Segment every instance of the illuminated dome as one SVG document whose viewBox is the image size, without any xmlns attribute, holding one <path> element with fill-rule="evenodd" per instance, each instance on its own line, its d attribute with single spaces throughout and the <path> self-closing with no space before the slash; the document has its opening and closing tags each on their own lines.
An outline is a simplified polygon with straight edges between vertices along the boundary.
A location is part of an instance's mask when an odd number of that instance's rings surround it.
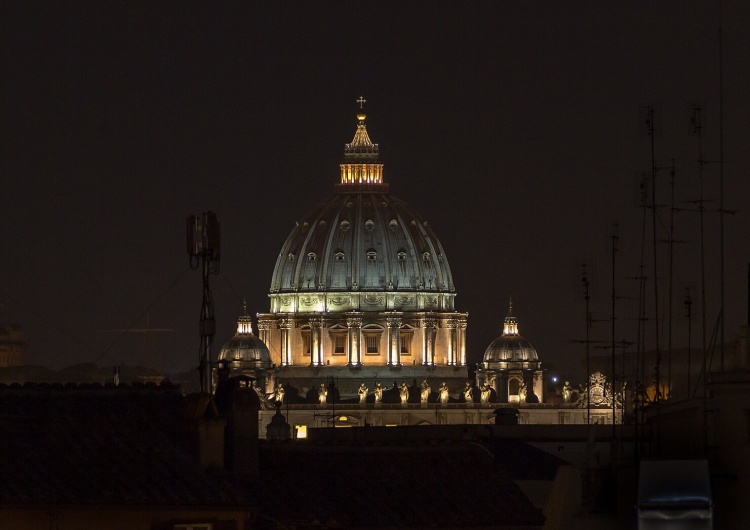
<svg viewBox="0 0 750 530">
<path fill-rule="evenodd" d="M 530 343 L 519 334 L 516 317 L 512 313 L 512 299 L 509 303 L 509 311 L 504 322 L 503 334 L 492 342 L 486 350 L 483 358 L 484 362 L 489 365 L 499 362 L 519 362 L 538 361 L 538 357 L 537 352 Z"/>
<path fill-rule="evenodd" d="M 271 361 L 269 351 L 265 343 L 253 334 L 251 318 L 247 312 L 246 305 L 243 309 L 243 313 L 238 320 L 237 332 L 232 338 L 223 345 L 217 359 L 230 361 L 233 366 L 239 368 L 271 368 Z"/>
<path fill-rule="evenodd" d="M 270 311 L 258 315 L 259 336 L 269 347 L 278 380 L 293 386 L 304 396 L 334 376 L 341 396 L 356 397 L 361 384 L 373 389 L 375 383 L 401 375 L 411 383 L 415 378 L 436 378 L 462 389 L 468 377 L 465 335 L 468 315 L 454 310 L 455 290 L 452 275 L 443 247 L 426 221 L 402 201 L 392 196 L 383 178 L 383 165 L 379 158 L 379 146 L 371 141 L 365 123 L 361 97 L 356 129 L 352 142 L 345 144 L 343 159 L 339 166 L 340 177 L 331 196 L 298 221 L 280 249 L 269 289 Z"/>
<path fill-rule="evenodd" d="M 390 195 L 388 185 L 383 182 L 383 167 L 378 158 L 378 145 L 371 142 L 364 123 L 365 115 L 361 112 L 357 117 L 359 122 L 353 141 L 345 146 L 344 160 L 340 167 L 341 177 L 331 197 L 298 222 L 282 246 L 273 274 L 270 291 L 272 312 L 322 311 L 442 310 L 453 311 L 455 292 L 451 272 L 443 248 L 432 229 L 422 217 L 400 200 Z M 357 297 L 343 295 L 357 292 Z M 416 296 L 409 293 L 423 293 Z"/>
</svg>

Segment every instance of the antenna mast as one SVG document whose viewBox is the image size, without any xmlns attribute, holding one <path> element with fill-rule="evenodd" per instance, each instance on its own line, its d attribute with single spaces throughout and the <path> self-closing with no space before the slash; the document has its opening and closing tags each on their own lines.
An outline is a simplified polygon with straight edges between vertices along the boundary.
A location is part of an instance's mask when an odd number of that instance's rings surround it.
<svg viewBox="0 0 750 530">
<path fill-rule="evenodd" d="M 611 245 L 612 257 L 612 272 L 611 307 L 612 311 L 611 318 L 611 340 L 612 356 L 611 360 L 612 366 L 612 382 L 611 386 L 612 390 L 612 439 L 614 444 L 616 437 L 616 407 L 615 390 L 617 381 L 616 374 L 616 347 L 615 342 L 616 320 L 616 255 L 618 250 L 619 234 L 619 226 L 616 221 L 612 223 Z M 625 354 L 623 349 L 623 360 Z"/>
<path fill-rule="evenodd" d="M 199 373 L 201 389 L 201 393 L 211 393 L 211 346 L 215 332 L 215 322 L 212 296 L 209 284 L 209 275 L 219 273 L 220 245 L 220 225 L 214 212 L 208 211 L 198 216 L 188 216 L 187 221 L 187 250 L 190 257 L 190 267 L 195 270 L 202 266 L 203 288 L 203 296 L 199 329 L 201 338 L 201 344 L 199 354 Z"/>
</svg>

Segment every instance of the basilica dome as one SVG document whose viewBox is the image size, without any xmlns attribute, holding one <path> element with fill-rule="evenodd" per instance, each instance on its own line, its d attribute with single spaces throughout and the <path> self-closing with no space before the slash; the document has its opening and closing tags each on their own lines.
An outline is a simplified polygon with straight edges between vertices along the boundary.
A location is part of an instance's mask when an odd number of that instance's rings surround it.
<svg viewBox="0 0 750 530">
<path fill-rule="evenodd" d="M 383 177 L 383 165 L 379 158 L 379 146 L 370 140 L 361 106 L 353 141 L 344 145 L 343 159 L 339 165 L 340 177 L 330 196 L 298 221 L 280 248 L 269 289 L 270 311 L 258 315 L 259 336 L 269 347 L 278 379 L 290 381 L 305 393 L 326 383 L 328 377 L 336 377 L 342 395 L 356 396 L 361 383 L 371 388 L 383 377 L 383 368 L 391 375 L 408 366 L 410 379 L 427 376 L 456 381 L 456 386 L 465 384 L 467 378 L 465 333 L 468 314 L 455 311 L 454 303 L 456 295 L 452 274 L 442 245 L 427 222 L 401 200 L 391 195 Z"/>
<path fill-rule="evenodd" d="M 352 143 L 345 145 L 344 161 L 340 164 L 341 180 L 335 186 L 333 195 L 298 222 L 282 246 L 275 266 L 270 289 L 272 312 L 323 311 L 452 310 L 455 291 L 450 268 L 442 246 L 428 223 L 405 203 L 389 194 L 388 184 L 383 182 L 383 167 L 378 158 L 378 145 L 371 142 L 365 126 L 365 115 L 360 113 L 358 117 L 359 123 Z M 348 293 L 357 293 L 357 297 L 341 296 Z M 410 292 L 423 294 L 418 296 L 408 296 Z M 314 293 L 327 296 L 308 296 Z"/>
<path fill-rule="evenodd" d="M 536 349 L 525 339 L 519 334 L 517 321 L 516 317 L 512 314 L 512 300 L 509 304 L 509 312 L 504 321 L 503 334 L 492 342 L 485 351 L 483 360 L 488 366 L 494 363 L 503 362 L 535 362 L 539 360 Z"/>
</svg>

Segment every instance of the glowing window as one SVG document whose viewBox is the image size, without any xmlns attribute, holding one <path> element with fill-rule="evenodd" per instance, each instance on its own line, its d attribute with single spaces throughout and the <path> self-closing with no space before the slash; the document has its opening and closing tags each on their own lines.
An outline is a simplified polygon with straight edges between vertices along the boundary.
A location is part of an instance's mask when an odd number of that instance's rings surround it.
<svg viewBox="0 0 750 530">
<path fill-rule="evenodd" d="M 307 437 L 307 425 L 296 425 L 294 426 L 295 432 L 295 438 L 298 439 L 306 439 Z"/>
<path fill-rule="evenodd" d="M 346 346 L 346 335 L 343 333 L 338 333 L 333 336 L 334 348 L 334 354 L 345 354 Z"/>
<path fill-rule="evenodd" d="M 302 330 L 301 335 L 303 343 L 303 353 L 307 354 L 311 354 L 312 349 L 311 348 L 311 333 L 309 329 L 307 330 Z"/>
</svg>

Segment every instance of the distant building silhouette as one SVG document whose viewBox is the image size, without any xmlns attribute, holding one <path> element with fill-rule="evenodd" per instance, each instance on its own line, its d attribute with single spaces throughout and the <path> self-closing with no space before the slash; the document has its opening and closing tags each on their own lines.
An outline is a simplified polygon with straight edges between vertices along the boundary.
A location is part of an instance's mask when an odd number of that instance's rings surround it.
<svg viewBox="0 0 750 530">
<path fill-rule="evenodd" d="M 26 345 L 24 341 L 23 332 L 22 328 L 18 325 L 12 324 L 0 324 L 0 367 L 21 366 L 25 364 L 26 358 Z"/>
</svg>

